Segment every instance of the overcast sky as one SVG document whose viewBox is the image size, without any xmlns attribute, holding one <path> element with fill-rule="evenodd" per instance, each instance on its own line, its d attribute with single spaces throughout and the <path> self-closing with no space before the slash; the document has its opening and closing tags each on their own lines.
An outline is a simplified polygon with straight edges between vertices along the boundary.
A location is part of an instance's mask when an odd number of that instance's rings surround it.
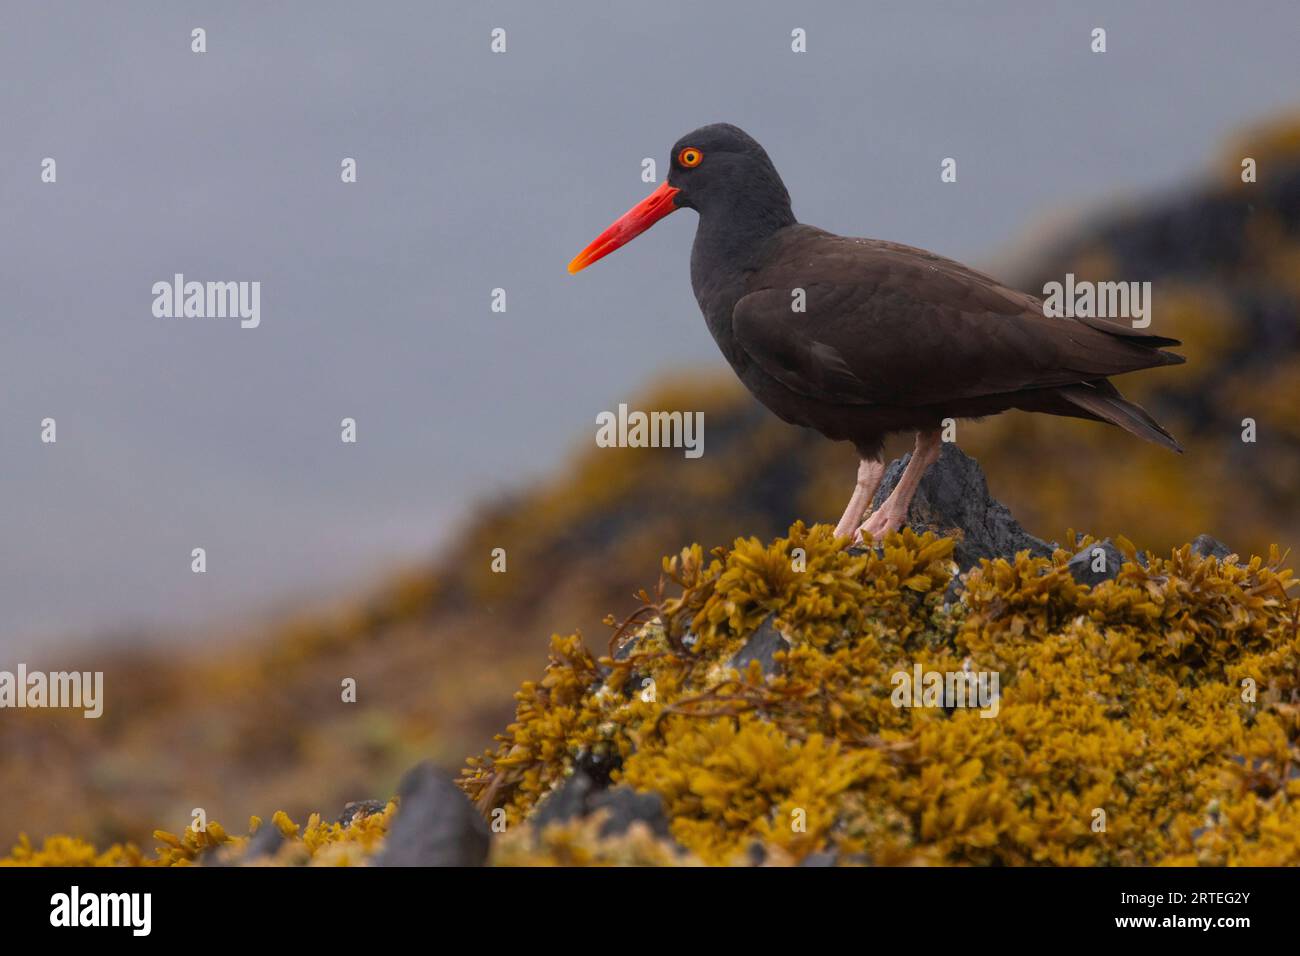
<svg viewBox="0 0 1300 956">
<path fill-rule="evenodd" d="M 1204 170 L 1228 132 L 1300 101 L 1297 3 L 787 2 L 546 3 L 69 3 L 4 1 L 0 31 L 0 669 L 63 636 L 115 635 L 137 627 L 198 630 L 230 613 L 355 588 L 388 564 L 428 554 L 482 496 L 546 472 L 594 431 L 594 419 L 661 371 L 723 365 L 690 294 L 687 264 L 695 214 L 683 212 L 577 278 L 564 271 L 569 258 L 651 187 L 640 181 L 642 157 L 662 163 L 677 136 L 709 121 L 736 122 L 764 144 L 788 183 L 797 217 L 835 231 L 900 240 L 980 263 L 1051 212 L 1172 186 Z M 180 272 L 189 279 L 261 282 L 261 326 L 242 330 L 236 320 L 154 318 L 151 286 Z M 958 184 L 939 183 L 939 161 L 958 158 Z M 1089 52 L 1092 27 L 1107 28 L 1108 53 Z M 208 573 L 190 573 L 191 548 L 207 548 Z M 340 442 L 341 418 L 358 420 L 358 444 Z M 340 182 L 342 158 L 357 158 L 358 183 Z M 40 443 L 40 422 L 57 419 L 57 444 Z M 507 289 L 507 313 L 489 311 L 492 288 Z M 193 27 L 207 30 L 207 53 L 190 52 Z M 57 183 L 39 181 L 44 157 L 57 160 Z M 793 28 L 807 30 L 807 53 L 790 52 Z M 507 53 L 489 51 L 494 27 L 506 29 Z"/>
</svg>

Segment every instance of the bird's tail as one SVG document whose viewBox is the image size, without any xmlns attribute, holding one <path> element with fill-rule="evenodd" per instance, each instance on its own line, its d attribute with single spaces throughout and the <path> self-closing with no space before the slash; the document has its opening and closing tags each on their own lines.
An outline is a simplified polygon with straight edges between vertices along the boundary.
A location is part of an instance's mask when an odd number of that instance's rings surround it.
<svg viewBox="0 0 1300 956">
<path fill-rule="evenodd" d="M 1124 398 L 1109 381 L 1101 380 L 1096 382 L 1062 387 L 1056 390 L 1059 395 L 1073 405 L 1090 413 L 1098 418 L 1118 426 L 1139 437 L 1182 453 L 1183 449 L 1176 439 L 1142 407 Z"/>
</svg>

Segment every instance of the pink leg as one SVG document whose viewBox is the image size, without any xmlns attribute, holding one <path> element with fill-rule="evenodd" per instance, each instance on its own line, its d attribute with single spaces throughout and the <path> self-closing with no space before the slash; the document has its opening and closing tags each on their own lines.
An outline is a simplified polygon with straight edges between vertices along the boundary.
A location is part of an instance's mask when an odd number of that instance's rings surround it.
<svg viewBox="0 0 1300 956">
<path fill-rule="evenodd" d="M 859 465 L 855 490 L 835 530 L 836 537 L 853 537 L 880 484 L 884 471 L 884 460 L 878 459 L 862 459 Z"/>
<path fill-rule="evenodd" d="M 941 449 L 940 432 L 935 430 L 930 432 L 918 432 L 914 451 L 898 483 L 886 500 L 866 521 L 859 530 L 863 538 L 869 533 L 875 542 L 901 527 L 906 520 L 910 504 L 923 475 L 939 456 Z"/>
</svg>

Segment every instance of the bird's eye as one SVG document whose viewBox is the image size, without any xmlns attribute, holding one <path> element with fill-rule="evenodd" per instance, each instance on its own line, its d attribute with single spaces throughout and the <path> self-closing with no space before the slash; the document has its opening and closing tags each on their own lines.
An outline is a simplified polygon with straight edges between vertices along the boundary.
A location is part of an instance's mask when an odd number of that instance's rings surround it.
<svg viewBox="0 0 1300 956">
<path fill-rule="evenodd" d="M 683 167 L 690 168 L 698 166 L 702 160 L 702 154 L 700 150 L 692 147 L 688 147 L 681 150 L 678 155 L 678 161 Z"/>
</svg>

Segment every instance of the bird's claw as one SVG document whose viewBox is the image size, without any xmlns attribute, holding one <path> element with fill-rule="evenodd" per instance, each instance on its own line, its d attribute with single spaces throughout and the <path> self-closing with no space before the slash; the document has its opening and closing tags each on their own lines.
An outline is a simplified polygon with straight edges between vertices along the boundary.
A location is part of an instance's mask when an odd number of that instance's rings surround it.
<svg viewBox="0 0 1300 956">
<path fill-rule="evenodd" d="M 904 520 L 904 516 L 881 509 L 871 514 L 858 530 L 856 537 L 858 541 L 865 543 L 866 534 L 870 534 L 873 542 L 879 542 L 887 535 L 901 528 Z"/>
</svg>

